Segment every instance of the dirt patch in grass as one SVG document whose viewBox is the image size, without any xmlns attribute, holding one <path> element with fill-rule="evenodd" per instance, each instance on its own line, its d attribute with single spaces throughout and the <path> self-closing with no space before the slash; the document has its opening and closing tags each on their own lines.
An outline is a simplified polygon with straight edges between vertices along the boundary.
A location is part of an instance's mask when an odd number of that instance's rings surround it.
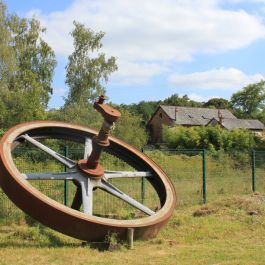
<svg viewBox="0 0 265 265">
<path fill-rule="evenodd" d="M 205 205 L 203 206 L 198 209 L 197 209 L 193 212 L 193 216 L 196 217 L 200 217 L 210 215 L 215 213 L 219 210 L 218 209 L 208 205 Z"/>
<path fill-rule="evenodd" d="M 215 202 L 204 205 L 199 208 L 198 208 L 191 214 L 195 217 L 199 217 L 206 216 L 220 212 L 226 211 L 230 209 L 231 210 L 240 210 L 251 216 L 265 216 L 265 196 L 258 193 L 253 193 L 252 195 L 244 196 L 236 196 L 228 198 Z"/>
<path fill-rule="evenodd" d="M 227 208 L 240 210 L 244 211 L 247 215 L 254 215 L 265 216 L 265 196 L 262 196 L 258 194 L 252 194 L 254 195 L 239 197 L 234 197 L 220 201 L 219 206 L 223 206 Z"/>
</svg>

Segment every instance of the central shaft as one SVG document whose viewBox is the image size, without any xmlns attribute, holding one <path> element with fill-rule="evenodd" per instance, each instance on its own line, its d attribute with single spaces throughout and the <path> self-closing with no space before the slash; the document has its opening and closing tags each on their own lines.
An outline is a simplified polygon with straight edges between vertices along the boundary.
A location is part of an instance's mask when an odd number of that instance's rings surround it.
<svg viewBox="0 0 265 265">
<path fill-rule="evenodd" d="M 91 178 L 101 178 L 104 174 L 104 168 L 100 164 L 100 158 L 103 148 L 104 148 L 110 145 L 108 138 L 110 134 L 111 129 L 113 128 L 114 122 L 118 120 L 121 115 L 119 111 L 113 108 L 106 104 L 104 104 L 104 100 L 105 100 L 104 96 L 100 96 L 98 101 L 94 103 L 94 108 L 99 112 L 100 112 L 104 119 L 103 123 L 99 132 L 98 135 L 93 138 L 92 145 L 93 149 L 87 160 L 82 160 L 78 162 L 79 168 Z"/>
</svg>

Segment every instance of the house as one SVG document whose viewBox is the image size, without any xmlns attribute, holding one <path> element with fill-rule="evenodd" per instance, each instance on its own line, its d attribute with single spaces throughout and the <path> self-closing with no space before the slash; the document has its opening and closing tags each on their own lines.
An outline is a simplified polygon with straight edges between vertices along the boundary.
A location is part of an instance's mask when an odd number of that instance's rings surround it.
<svg viewBox="0 0 265 265">
<path fill-rule="evenodd" d="M 225 119 L 221 120 L 221 121 L 215 118 L 212 118 L 206 126 L 210 126 L 208 125 L 214 126 L 218 125 L 227 130 L 231 130 L 239 128 L 251 130 L 253 132 L 258 133 L 262 132 L 264 128 L 264 124 L 259 121 L 260 120 L 246 119 Z"/>
<path fill-rule="evenodd" d="M 229 110 L 225 109 L 220 109 L 198 108 L 189 107 L 169 106 L 160 105 L 150 119 L 147 124 L 147 130 L 149 131 L 151 143 L 163 143 L 163 138 L 162 131 L 163 125 L 169 126 L 178 125 L 187 127 L 196 126 L 202 126 L 217 125 L 218 122 L 224 129 L 231 130 L 237 128 L 244 128 L 249 129 L 255 131 L 262 131 L 264 127 L 262 123 L 256 120 L 241 120 L 234 116 Z"/>
</svg>

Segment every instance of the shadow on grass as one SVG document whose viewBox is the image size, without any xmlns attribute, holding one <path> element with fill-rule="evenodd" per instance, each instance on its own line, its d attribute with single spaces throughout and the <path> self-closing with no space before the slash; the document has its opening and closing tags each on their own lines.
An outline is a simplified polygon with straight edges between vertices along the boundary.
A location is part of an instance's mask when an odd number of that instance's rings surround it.
<svg viewBox="0 0 265 265">
<path fill-rule="evenodd" d="M 105 241 L 101 242 L 87 242 L 72 238 L 55 231 L 41 224 L 29 216 L 26 215 L 23 220 L 20 224 L 8 223 L 0 223 L 0 248 L 45 248 L 88 248 L 98 250 L 99 252 L 106 251 L 114 251 L 119 249 L 123 246 L 123 242 L 118 242 L 115 235 L 109 236 Z"/>
<path fill-rule="evenodd" d="M 40 224 L 31 223 L 31 225 L 11 226 L 0 226 L 0 249 L 7 248 L 45 248 L 88 248 L 98 250 L 99 252 L 106 251 L 113 251 L 122 245 L 117 244 L 113 244 L 116 242 L 86 242 L 71 238 L 50 229 Z"/>
<path fill-rule="evenodd" d="M 50 229 L 42 225 L 39 224 L 35 226 L 2 226 L 0 233 L 0 248 L 58 248 L 82 247 L 82 242 L 75 239 L 69 238 Z"/>
<path fill-rule="evenodd" d="M 100 242 L 89 242 L 81 241 L 74 239 L 68 238 L 50 229 L 43 226 L 36 227 L 25 227 L 19 231 L 19 229 L 12 231 L 11 226 L 6 233 L 3 230 L 0 234 L 0 249 L 9 248 L 18 248 L 25 249 L 34 248 L 38 249 L 47 248 L 85 248 L 92 249 L 96 250 L 100 252 L 109 251 L 115 251 L 121 249 L 123 245 L 121 242 L 106 242 L 108 241 Z"/>
</svg>

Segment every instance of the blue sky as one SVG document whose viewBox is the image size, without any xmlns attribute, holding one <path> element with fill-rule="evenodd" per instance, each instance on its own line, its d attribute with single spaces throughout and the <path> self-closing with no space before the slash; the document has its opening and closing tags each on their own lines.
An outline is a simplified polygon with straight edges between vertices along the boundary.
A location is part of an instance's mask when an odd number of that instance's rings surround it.
<svg viewBox="0 0 265 265">
<path fill-rule="evenodd" d="M 73 20 L 78 21 L 97 31 L 101 30 L 107 33 L 104 39 L 104 53 L 117 57 L 119 70 L 112 75 L 106 86 L 107 94 L 112 102 L 119 103 L 134 103 L 144 100 L 153 100 L 164 99 L 174 93 L 181 95 L 186 94 L 194 100 L 205 101 L 213 97 L 221 97 L 229 99 L 233 93 L 250 83 L 257 82 L 265 78 L 265 0 L 163 0 L 133 0 L 71 0 L 43 1 L 31 0 L 25 1 L 5 0 L 8 11 L 17 13 L 19 16 L 36 17 L 47 30 L 43 37 L 55 51 L 58 63 L 53 83 L 54 93 L 49 104 L 50 108 L 62 106 L 68 90 L 65 84 L 65 66 L 67 62 L 67 57 L 72 51 L 72 40 L 69 33 L 73 28 Z"/>
</svg>

